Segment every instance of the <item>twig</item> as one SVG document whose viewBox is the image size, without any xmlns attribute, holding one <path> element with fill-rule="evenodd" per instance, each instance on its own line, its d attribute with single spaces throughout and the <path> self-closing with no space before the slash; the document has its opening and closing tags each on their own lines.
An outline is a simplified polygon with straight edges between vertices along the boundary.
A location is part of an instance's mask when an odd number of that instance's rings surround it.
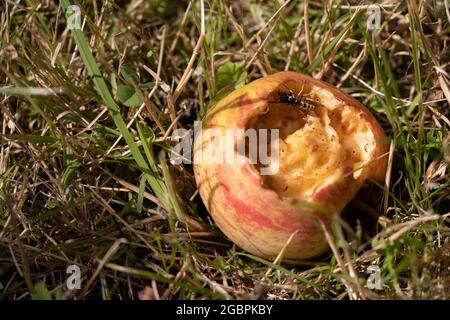
<svg viewBox="0 0 450 320">
<path fill-rule="evenodd" d="M 188 5 L 181 21 L 178 29 L 174 39 L 173 40 L 169 50 L 169 55 L 173 55 L 172 54 L 175 49 L 177 43 L 187 19 L 189 11 L 190 11 L 192 5 L 192 1 L 190 1 Z"/>
<path fill-rule="evenodd" d="M 290 62 L 291 64 L 292 57 L 294 53 L 296 45 L 300 37 L 302 28 L 302 19 L 300 19 L 296 29 L 296 31 L 290 45 L 289 54 L 288 52 L 288 57 L 284 70 L 287 71 L 289 70 Z"/>
<path fill-rule="evenodd" d="M 338 83 L 337 88 L 340 88 L 348 78 L 349 77 L 351 76 L 353 72 L 359 64 L 364 57 L 366 56 L 367 52 L 367 45 L 368 44 L 364 43 L 364 48 L 360 53 L 352 65 L 344 75 L 343 77 L 342 75 L 340 82 Z"/>
<path fill-rule="evenodd" d="M 83 298 L 88 292 L 95 280 L 98 276 L 105 265 L 109 260 L 117 251 L 122 243 L 123 244 L 128 243 L 127 239 L 123 238 L 118 238 L 112 245 L 101 260 L 95 271 L 92 275 L 88 282 L 79 295 L 79 298 Z"/>
<path fill-rule="evenodd" d="M 346 268 L 345 267 L 346 264 L 343 262 L 342 257 L 341 257 L 334 241 L 328 229 L 325 225 L 320 219 L 319 222 L 324 233 L 326 239 L 334 255 L 342 273 L 347 276 L 349 276 Z M 342 282 L 345 286 L 349 295 L 350 299 L 354 299 L 357 298 L 356 292 L 355 292 L 353 288 L 349 282 L 343 279 L 342 278 Z"/>
<path fill-rule="evenodd" d="M 309 25 L 309 0 L 305 0 L 304 3 L 304 15 L 305 33 L 307 49 L 307 55 L 309 63 L 312 63 L 314 57 L 313 56 L 312 50 L 311 47 L 310 30 Z"/>
<path fill-rule="evenodd" d="M 276 258 L 273 262 L 274 265 L 278 264 L 281 260 L 287 248 L 292 241 L 294 237 L 300 230 L 298 229 L 292 233 L 286 242 L 283 246 Z M 269 276 L 272 270 L 272 267 L 269 267 L 264 276 L 266 278 Z"/>
<path fill-rule="evenodd" d="M 245 67 L 245 69 L 247 69 L 252 65 L 256 58 L 259 54 L 269 38 L 275 27 L 276 27 L 276 23 L 275 22 L 260 45 L 250 60 Z"/>
<path fill-rule="evenodd" d="M 267 26 L 271 24 L 271 23 L 278 15 L 290 2 L 290 0 L 288 0 L 281 6 L 264 25 L 255 35 L 253 35 L 244 47 L 245 48 L 246 48 L 256 39 L 257 39 L 262 32 L 263 31 L 267 28 Z"/>
<path fill-rule="evenodd" d="M 168 96 L 168 101 L 169 113 L 172 121 L 176 120 L 175 104 L 178 98 L 192 74 L 193 72 L 193 65 L 195 61 L 203 46 L 205 35 L 205 19 L 204 0 L 200 0 L 201 12 L 201 30 L 200 35 L 187 66 L 175 90 L 172 94 Z"/>
</svg>

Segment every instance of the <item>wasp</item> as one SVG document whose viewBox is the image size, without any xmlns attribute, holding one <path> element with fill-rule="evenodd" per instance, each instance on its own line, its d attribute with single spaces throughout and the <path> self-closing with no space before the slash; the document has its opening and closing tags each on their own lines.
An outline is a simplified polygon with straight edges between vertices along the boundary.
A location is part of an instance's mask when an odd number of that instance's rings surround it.
<svg viewBox="0 0 450 320">
<path fill-rule="evenodd" d="M 284 87 L 290 91 L 288 93 L 280 91 L 279 90 L 278 94 L 280 101 L 272 102 L 273 103 L 284 103 L 289 105 L 293 107 L 297 110 L 302 112 L 307 111 L 311 111 L 322 105 L 316 100 L 307 97 L 302 94 L 303 88 L 297 95 L 285 85 L 283 84 Z"/>
</svg>

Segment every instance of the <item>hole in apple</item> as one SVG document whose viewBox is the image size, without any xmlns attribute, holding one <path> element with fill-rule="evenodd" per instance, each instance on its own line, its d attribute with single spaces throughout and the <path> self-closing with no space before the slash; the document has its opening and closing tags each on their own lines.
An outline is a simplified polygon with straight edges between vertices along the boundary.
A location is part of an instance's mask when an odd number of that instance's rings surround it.
<svg viewBox="0 0 450 320">
<path fill-rule="evenodd" d="M 282 198 L 293 198 L 305 201 L 311 200 L 313 195 L 321 189 L 345 177 L 352 176 L 354 180 L 365 179 L 366 171 L 362 169 L 370 162 L 370 157 L 376 145 L 374 136 L 369 129 L 369 125 L 362 111 L 335 98 L 329 91 L 319 87 L 307 86 L 301 83 L 290 83 L 282 85 L 270 95 L 270 99 L 266 110 L 256 115 L 247 122 L 246 129 L 279 129 L 279 170 L 273 175 L 261 175 L 265 187 L 273 190 Z M 280 89 L 286 92 L 300 92 L 301 88 L 310 98 L 320 102 L 318 106 L 312 110 L 301 112 L 288 103 L 277 103 Z M 259 173 L 262 166 L 260 162 L 253 166 Z M 267 149 L 270 154 L 270 138 Z"/>
</svg>

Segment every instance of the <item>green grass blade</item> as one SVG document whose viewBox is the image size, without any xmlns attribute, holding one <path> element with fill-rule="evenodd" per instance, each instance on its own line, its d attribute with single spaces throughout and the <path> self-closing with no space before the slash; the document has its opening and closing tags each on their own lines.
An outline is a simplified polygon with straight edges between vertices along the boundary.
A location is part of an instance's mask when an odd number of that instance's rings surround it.
<svg viewBox="0 0 450 320">
<path fill-rule="evenodd" d="M 120 113 L 120 109 L 114 100 L 98 67 L 85 37 L 82 31 L 78 29 L 72 29 L 72 34 L 81 56 L 94 83 L 96 89 L 103 100 L 109 111 L 116 126 L 119 130 L 128 146 L 133 157 L 138 166 L 145 171 L 150 169 L 128 129 L 126 124 Z M 70 4 L 68 0 L 61 0 L 65 12 Z M 148 181 L 153 180 L 153 178 L 150 174 L 145 173 Z M 165 205 L 167 202 L 162 200 Z"/>
</svg>

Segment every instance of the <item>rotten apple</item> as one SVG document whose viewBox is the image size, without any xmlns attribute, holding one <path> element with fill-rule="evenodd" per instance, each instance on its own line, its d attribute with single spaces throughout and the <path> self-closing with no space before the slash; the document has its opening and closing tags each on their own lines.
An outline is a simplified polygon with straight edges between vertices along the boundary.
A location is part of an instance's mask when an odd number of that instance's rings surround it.
<svg viewBox="0 0 450 320">
<path fill-rule="evenodd" d="M 283 261 L 292 262 L 313 257 L 325 252 L 329 248 L 322 228 L 330 223 L 333 216 L 339 214 L 368 179 L 383 184 L 387 163 L 387 139 L 380 125 L 369 111 L 355 99 L 330 85 L 305 75 L 292 72 L 280 72 L 256 80 L 228 95 L 210 109 L 203 120 L 201 133 L 195 137 L 194 150 L 194 172 L 202 200 L 216 223 L 226 236 L 239 246 L 252 254 L 269 259 L 275 259 L 283 249 Z M 267 139 L 252 140 L 255 132 L 265 132 Z M 262 149 L 268 157 L 259 157 Z M 269 131 L 278 133 L 271 135 Z"/>
</svg>

